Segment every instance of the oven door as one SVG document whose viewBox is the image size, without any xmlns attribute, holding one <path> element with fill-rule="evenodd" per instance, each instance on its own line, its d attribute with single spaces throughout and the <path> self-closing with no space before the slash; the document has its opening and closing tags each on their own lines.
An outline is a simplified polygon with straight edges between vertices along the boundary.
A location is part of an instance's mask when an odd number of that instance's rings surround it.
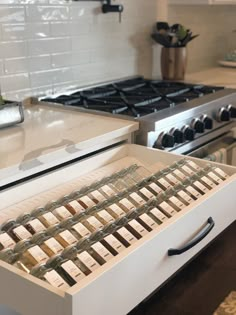
<svg viewBox="0 0 236 315">
<path fill-rule="evenodd" d="M 208 160 L 229 165 L 236 166 L 236 127 L 229 132 L 218 138 L 211 141 L 197 149 L 189 153 L 190 156 Z"/>
</svg>

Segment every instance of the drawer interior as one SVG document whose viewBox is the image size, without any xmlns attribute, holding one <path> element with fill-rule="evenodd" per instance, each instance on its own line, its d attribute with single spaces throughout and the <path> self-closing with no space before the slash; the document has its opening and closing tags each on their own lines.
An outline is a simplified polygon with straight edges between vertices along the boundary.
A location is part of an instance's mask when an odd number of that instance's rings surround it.
<svg viewBox="0 0 236 315">
<path fill-rule="evenodd" d="M 117 278 L 120 274 L 119 268 L 123 268 L 123 276 L 131 279 L 124 281 L 124 292 L 134 289 L 131 283 L 135 283 L 136 272 L 133 273 L 126 261 L 140 261 L 137 271 L 143 268 L 141 254 L 150 255 L 151 246 L 164 242 L 163 236 L 168 230 L 182 220 L 190 220 L 190 213 L 194 221 L 193 211 L 201 213 L 204 203 L 210 207 L 219 196 L 231 194 L 236 182 L 236 168 L 216 163 L 209 164 L 219 167 L 231 176 L 224 182 L 192 204 L 188 206 L 164 223 L 149 233 L 91 274 L 65 292 L 58 290 L 43 282 L 3 262 L 0 262 L 0 275 L 3 280 L 0 290 L 5 292 L 0 300 L 0 305 L 4 300 L 7 305 L 12 306 L 23 314 L 68 315 L 76 315 L 81 314 L 85 315 L 102 314 L 106 309 L 106 303 L 112 303 L 108 301 L 114 297 L 106 297 L 108 302 L 104 301 L 104 292 L 109 293 L 105 290 L 107 281 L 122 286 L 122 281 Z M 156 172 L 182 159 L 182 156 L 135 145 L 123 145 L 92 157 L 37 178 L 1 192 L 0 217 L 0 224 L 9 218 L 14 218 L 20 214 L 32 210 L 37 207 L 45 205 L 83 187 L 85 183 L 88 185 L 133 164 L 143 165 L 152 171 Z M 151 293 L 149 285 L 145 286 L 145 273 L 142 273 L 144 284 L 142 289 L 136 292 L 138 297 L 144 298 Z M 96 296 L 95 301 L 103 300 L 102 306 L 98 303 L 93 307 L 88 307 L 88 311 L 77 312 L 81 307 L 85 309 L 89 296 L 91 300 Z M 112 313 L 115 315 L 130 310 L 131 304 L 127 302 L 121 309 Z M 206 161 L 188 157 L 188 159 L 194 161 L 200 166 L 205 167 L 208 163 Z M 11 292 L 13 286 L 20 297 L 12 297 Z M 28 299 L 26 293 L 32 298 L 29 308 L 26 304 Z M 232 209 L 232 199 L 229 203 L 229 208 Z M 148 266 L 146 257 L 143 261 Z M 186 255 L 186 260 L 192 257 Z M 155 268 L 151 264 L 148 268 Z M 22 286 L 25 290 L 22 295 Z M 179 261 L 179 266 L 184 262 Z M 120 287 L 117 292 L 122 292 Z M 159 236 L 159 242 L 155 241 Z M 133 303 L 138 302 L 134 298 Z M 45 299 L 48 303 L 42 303 Z M 95 307 L 101 307 L 100 311 Z M 111 311 L 110 305 L 107 310 Z M 4 290 L 4 286 L 9 287 Z M 114 298 L 119 299 L 119 296 Z"/>
</svg>

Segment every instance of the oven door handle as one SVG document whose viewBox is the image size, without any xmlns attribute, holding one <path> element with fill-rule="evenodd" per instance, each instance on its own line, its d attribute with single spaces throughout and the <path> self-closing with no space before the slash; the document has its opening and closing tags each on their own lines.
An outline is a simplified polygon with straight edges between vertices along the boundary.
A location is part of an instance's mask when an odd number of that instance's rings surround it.
<svg viewBox="0 0 236 315">
<path fill-rule="evenodd" d="M 180 255 L 181 254 L 187 251 L 193 247 L 206 237 L 208 235 L 215 225 L 215 223 L 212 217 L 209 217 L 207 221 L 207 229 L 205 225 L 205 227 L 203 227 L 202 231 L 199 232 L 197 236 L 188 243 L 181 248 L 177 249 L 172 249 L 172 248 L 168 250 L 168 256 Z"/>
</svg>

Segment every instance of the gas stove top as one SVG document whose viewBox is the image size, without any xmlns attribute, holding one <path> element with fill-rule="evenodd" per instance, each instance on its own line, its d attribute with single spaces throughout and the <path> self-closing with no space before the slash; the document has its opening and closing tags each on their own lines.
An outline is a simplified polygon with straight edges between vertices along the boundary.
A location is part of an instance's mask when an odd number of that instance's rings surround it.
<svg viewBox="0 0 236 315">
<path fill-rule="evenodd" d="M 186 83 L 146 79 L 142 77 L 131 78 L 110 82 L 95 86 L 64 93 L 57 96 L 45 97 L 41 101 L 65 107 L 79 111 L 83 111 L 101 115 L 109 116 L 131 120 L 137 120 L 140 126 L 140 130 L 136 137 L 135 142 L 146 146 L 174 152 L 176 153 L 185 154 L 196 148 L 228 131 L 235 125 L 236 111 L 236 90 L 220 87 Z"/>
<path fill-rule="evenodd" d="M 171 82 L 145 79 L 141 77 L 120 81 L 105 85 L 75 92 L 68 95 L 61 95 L 57 97 L 52 97 L 44 98 L 43 101 L 78 107 L 93 110 L 107 112 L 113 114 L 117 114 L 135 117 L 142 117 L 149 114 L 158 112 L 167 108 L 172 108 L 182 103 L 190 101 L 208 94 L 214 93 L 219 90 L 223 89 L 223 87 L 217 87 L 200 85 L 196 85 L 177 82 Z"/>
</svg>

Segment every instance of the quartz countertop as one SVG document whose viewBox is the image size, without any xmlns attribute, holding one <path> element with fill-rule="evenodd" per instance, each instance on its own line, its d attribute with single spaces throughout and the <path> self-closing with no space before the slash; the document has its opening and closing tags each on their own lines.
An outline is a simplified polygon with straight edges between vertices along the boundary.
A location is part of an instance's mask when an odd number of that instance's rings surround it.
<svg viewBox="0 0 236 315">
<path fill-rule="evenodd" d="M 53 167 L 95 151 L 121 140 L 125 137 L 129 139 L 129 134 L 137 130 L 139 126 L 138 122 L 90 114 L 77 111 L 44 105 L 35 105 L 25 108 L 25 121 L 18 125 L 0 130 L 0 187 L 7 184 Z"/>
<path fill-rule="evenodd" d="M 189 74 L 186 74 L 185 81 L 188 82 L 200 83 L 208 85 L 224 86 L 224 87 L 236 89 L 236 68 L 222 67 L 214 67 L 216 68 L 212 68 L 197 72 Z"/>
</svg>

